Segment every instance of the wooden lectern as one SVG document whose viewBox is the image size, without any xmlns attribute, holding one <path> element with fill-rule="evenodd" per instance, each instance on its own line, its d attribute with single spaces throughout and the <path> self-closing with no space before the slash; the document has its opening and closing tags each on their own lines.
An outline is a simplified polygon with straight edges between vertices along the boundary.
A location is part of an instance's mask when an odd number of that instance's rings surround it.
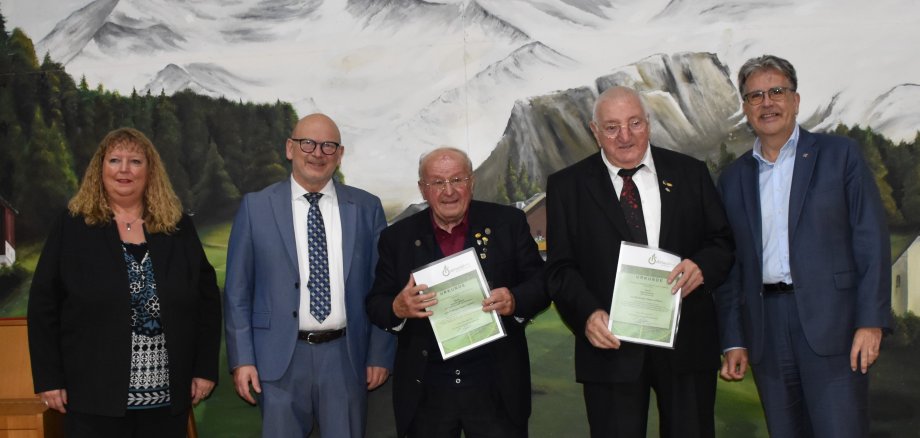
<svg viewBox="0 0 920 438">
<path fill-rule="evenodd" d="M 0 356 L 0 438 L 22 438 L 63 437 L 63 415 L 47 408 L 38 396 L 34 394 L 28 345 L 26 318 L 13 318 L 9 319 L 0 319 L 0 346 L 4 346 Z"/>
</svg>

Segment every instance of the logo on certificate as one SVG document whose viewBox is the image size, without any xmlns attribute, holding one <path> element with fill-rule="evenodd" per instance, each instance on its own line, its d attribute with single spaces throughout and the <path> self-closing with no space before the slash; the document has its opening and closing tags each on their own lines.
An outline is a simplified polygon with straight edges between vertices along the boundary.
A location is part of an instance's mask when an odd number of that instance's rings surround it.
<svg viewBox="0 0 920 438">
<path fill-rule="evenodd" d="M 442 275 L 445 276 L 445 277 L 450 275 L 450 270 L 446 263 L 442 271 Z"/>
<path fill-rule="evenodd" d="M 657 259 L 656 255 L 653 253 L 649 258 L 648 260 L 649 264 L 653 265 L 657 263 L 658 260 Z"/>
</svg>

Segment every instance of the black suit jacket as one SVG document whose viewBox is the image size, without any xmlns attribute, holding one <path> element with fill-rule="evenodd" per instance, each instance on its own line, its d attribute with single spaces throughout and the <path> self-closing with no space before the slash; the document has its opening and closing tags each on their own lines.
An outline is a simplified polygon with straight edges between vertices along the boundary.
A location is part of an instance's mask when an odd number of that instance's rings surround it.
<svg viewBox="0 0 920 438">
<path fill-rule="evenodd" d="M 542 273 L 543 264 L 523 213 L 512 207 L 472 200 L 468 213 L 469 227 L 465 248 L 476 247 L 477 253 L 483 254 L 483 245 L 477 245 L 473 236 L 477 233 L 488 234 L 486 258 L 479 260 L 491 288 L 508 287 L 516 299 L 515 316 L 529 320 L 549 305 L 549 298 L 544 291 Z M 367 300 L 367 308 L 371 321 L 379 327 L 390 331 L 403 322 L 392 311 L 393 299 L 406 285 L 412 271 L 443 257 L 435 238 L 429 208 L 391 225 L 381 233 L 379 244 L 379 257 L 374 284 Z M 437 349 L 431 350 L 434 336 L 428 319 L 408 319 L 398 334 L 397 350 L 393 381 L 393 395 L 398 437 L 405 436 L 415 414 L 423 393 L 426 368 L 430 355 L 440 355 Z M 494 364 L 494 379 L 511 420 L 525 427 L 531 411 L 529 358 L 524 330 L 526 322 L 520 323 L 512 317 L 502 317 L 507 337 L 480 347 Z"/>
<path fill-rule="evenodd" d="M 105 226 L 87 226 L 82 217 L 73 217 L 66 213 L 50 231 L 33 277 L 28 306 L 28 330 L 35 392 L 59 389 L 67 389 L 68 409 L 83 413 L 111 416 L 125 415 L 127 402 L 131 356 L 130 297 L 128 274 L 115 221 Z M 152 261 L 169 357 L 171 403 L 173 413 L 185 412 L 190 406 L 191 381 L 194 376 L 217 382 L 220 335 L 220 298 L 214 270 L 207 260 L 191 219 L 184 215 L 173 234 L 147 234 L 148 251 Z"/>
<path fill-rule="evenodd" d="M 636 380 L 640 374 L 645 348 L 653 348 L 625 342 L 617 351 L 594 348 L 583 334 L 587 319 L 597 309 L 609 311 L 615 279 L 620 242 L 632 240 L 607 169 L 598 153 L 549 176 L 547 194 L 547 289 L 563 319 L 575 334 L 576 379 L 580 382 L 626 382 Z M 669 354 L 675 372 L 714 369 L 720 365 L 715 309 L 711 291 L 724 281 L 731 266 L 733 245 L 731 231 L 718 194 L 705 164 L 685 155 L 652 146 L 651 152 L 660 184 L 661 212 L 660 247 L 694 261 L 703 272 L 705 283 L 683 300 L 675 349 Z"/>
</svg>

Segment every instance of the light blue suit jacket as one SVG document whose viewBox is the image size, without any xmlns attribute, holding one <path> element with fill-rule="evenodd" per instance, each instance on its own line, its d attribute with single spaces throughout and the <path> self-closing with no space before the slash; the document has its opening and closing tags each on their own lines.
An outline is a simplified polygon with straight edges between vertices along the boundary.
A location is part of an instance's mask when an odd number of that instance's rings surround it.
<svg viewBox="0 0 920 438">
<path fill-rule="evenodd" d="M 261 381 L 279 380 L 290 365 L 298 333 L 298 311 L 300 303 L 300 278 L 291 204 L 291 180 L 287 179 L 244 197 L 231 229 L 227 259 L 224 300 L 227 353 L 230 369 L 245 365 L 256 365 Z M 367 365 L 391 369 L 395 352 L 395 337 L 369 323 L 365 306 L 365 298 L 372 285 L 377 256 L 377 240 L 386 223 L 380 200 L 365 191 L 336 183 L 335 187 L 341 216 L 349 363 L 360 382 L 365 380 Z"/>
<path fill-rule="evenodd" d="M 802 129 L 795 157 L 788 218 L 790 265 L 799 315 L 806 339 L 813 350 L 820 355 L 849 353 L 856 328 L 863 327 L 891 328 L 890 301 L 891 285 L 890 240 L 884 211 L 874 177 L 866 164 L 859 146 L 852 140 L 837 136 L 810 133 Z M 736 242 L 736 259 L 729 279 L 717 290 L 722 348 L 747 347 L 752 364 L 758 364 L 763 355 L 764 323 L 762 288 L 763 254 L 758 162 L 749 150 L 722 172 L 719 187 Z"/>
</svg>

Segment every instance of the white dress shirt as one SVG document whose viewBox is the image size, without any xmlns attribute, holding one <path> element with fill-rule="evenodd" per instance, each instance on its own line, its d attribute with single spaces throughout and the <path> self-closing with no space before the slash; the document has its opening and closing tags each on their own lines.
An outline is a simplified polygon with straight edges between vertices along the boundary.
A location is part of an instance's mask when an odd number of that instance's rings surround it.
<svg viewBox="0 0 920 438">
<path fill-rule="evenodd" d="M 323 220 L 326 234 L 331 300 L 331 312 L 321 324 L 310 314 L 310 292 L 307 287 L 310 274 L 307 237 L 307 222 L 310 203 L 303 195 L 308 192 L 294 180 L 292 175 L 291 182 L 293 220 L 300 278 L 299 329 L 309 331 L 341 329 L 346 326 L 343 255 L 342 242 L 342 227 L 335 188 L 331 179 L 320 192 L 324 195 L 317 201 Z"/>
<path fill-rule="evenodd" d="M 649 145 L 641 162 L 644 166 L 635 173 L 632 178 L 638 189 L 640 196 L 648 243 L 648 247 L 658 248 L 659 244 L 661 220 L 661 203 L 657 173 L 651 154 Z M 618 175 L 620 168 L 612 164 L 601 149 L 600 153 L 604 163 L 607 168 L 618 199 L 624 185 L 623 178 Z"/>
<path fill-rule="evenodd" d="M 781 148 L 775 162 L 771 162 L 764 157 L 762 144 L 757 137 L 753 147 L 753 155 L 759 164 L 759 179 L 763 256 L 762 279 L 764 284 L 783 282 L 792 284 L 789 249 L 789 214 L 791 190 L 799 132 L 799 128 L 797 124 L 790 137 Z"/>
</svg>

